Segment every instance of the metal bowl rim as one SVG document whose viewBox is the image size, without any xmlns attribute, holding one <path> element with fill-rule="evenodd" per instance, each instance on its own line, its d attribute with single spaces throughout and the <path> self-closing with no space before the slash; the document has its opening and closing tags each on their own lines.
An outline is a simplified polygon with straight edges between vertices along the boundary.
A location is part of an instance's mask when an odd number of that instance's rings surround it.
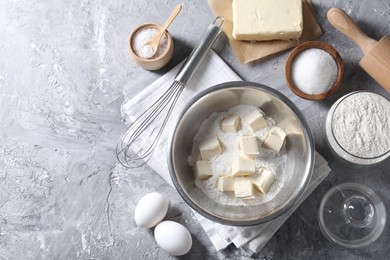
<svg viewBox="0 0 390 260">
<path fill-rule="evenodd" d="M 314 166 L 314 140 L 309 126 L 303 114 L 300 110 L 294 103 L 281 93 L 278 91 L 262 84 L 246 81 L 231 81 L 215 85 L 202 91 L 193 97 L 186 105 L 175 121 L 174 127 L 169 136 L 167 157 L 169 173 L 172 181 L 176 189 L 185 202 L 198 213 L 208 219 L 225 225 L 240 226 L 250 226 L 264 223 L 272 220 L 287 212 L 300 198 L 303 194 L 311 178 Z M 174 171 L 172 151 L 173 147 L 173 141 L 177 131 L 177 127 L 184 115 L 188 110 L 196 102 L 203 97 L 213 92 L 224 89 L 229 89 L 231 88 L 246 88 L 262 90 L 275 96 L 285 103 L 296 115 L 299 119 L 303 127 L 304 133 L 309 145 L 308 146 L 309 165 L 306 168 L 305 174 L 306 178 L 300 189 L 296 194 L 294 198 L 290 199 L 286 205 L 275 212 L 263 218 L 245 221 L 239 220 L 231 220 L 220 218 L 209 213 L 194 203 L 191 198 L 186 195 L 179 183 Z"/>
</svg>

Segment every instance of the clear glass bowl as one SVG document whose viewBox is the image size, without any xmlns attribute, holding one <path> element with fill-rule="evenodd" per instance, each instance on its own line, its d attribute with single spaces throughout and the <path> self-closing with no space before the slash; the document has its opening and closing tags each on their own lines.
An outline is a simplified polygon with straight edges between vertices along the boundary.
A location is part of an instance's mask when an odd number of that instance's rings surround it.
<svg viewBox="0 0 390 260">
<path fill-rule="evenodd" d="M 327 116 L 326 123 L 326 134 L 328 143 L 334 152 L 341 158 L 345 160 L 354 165 L 372 165 L 381 162 L 390 157 L 390 145 L 387 150 L 382 153 L 371 156 L 365 156 L 361 154 L 357 154 L 345 147 L 343 145 L 337 137 L 337 130 L 335 126 L 334 117 L 335 113 L 337 113 L 340 106 L 343 102 L 348 102 L 350 98 L 354 98 L 353 95 L 363 95 L 366 93 L 373 96 L 379 100 L 384 103 L 389 102 L 389 108 L 390 106 L 390 101 L 384 97 L 378 94 L 372 92 L 366 91 L 356 91 L 346 95 L 342 97 L 334 103 L 329 112 Z M 362 135 L 366 135 L 370 139 L 366 140 L 371 143 L 377 142 L 378 137 L 374 131 L 368 131 L 365 133 L 359 133 Z M 359 112 L 351 111 L 350 117 L 354 116 Z M 378 111 L 385 115 L 390 113 L 389 111 Z M 351 132 L 350 135 L 353 136 L 358 133 L 358 131 L 355 133 Z"/>
<path fill-rule="evenodd" d="M 327 192 L 322 200 L 319 210 L 318 219 L 321 230 L 325 237 L 330 241 L 347 248 L 359 248 L 367 246 L 379 238 L 383 231 L 386 223 L 386 212 L 384 204 L 372 189 L 364 185 L 356 183 L 345 183 L 332 188 Z"/>
</svg>

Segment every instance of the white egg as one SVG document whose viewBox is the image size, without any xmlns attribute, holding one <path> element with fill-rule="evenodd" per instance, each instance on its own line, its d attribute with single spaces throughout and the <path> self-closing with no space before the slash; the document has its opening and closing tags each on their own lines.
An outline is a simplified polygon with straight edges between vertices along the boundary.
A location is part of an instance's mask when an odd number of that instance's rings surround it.
<svg viewBox="0 0 390 260">
<path fill-rule="evenodd" d="M 158 245 L 165 251 L 172 255 L 178 256 L 186 254 L 191 249 L 192 245 L 192 238 L 190 232 L 182 225 L 173 221 L 163 221 L 156 226 L 154 233 L 155 239 Z"/>
<path fill-rule="evenodd" d="M 148 194 L 147 194 L 140 199 L 136 206 L 134 216 L 137 226 L 145 228 L 150 228 L 156 225 L 163 220 L 167 213 L 169 204 L 166 198 L 161 194 L 157 192 L 153 192 Z"/>
</svg>

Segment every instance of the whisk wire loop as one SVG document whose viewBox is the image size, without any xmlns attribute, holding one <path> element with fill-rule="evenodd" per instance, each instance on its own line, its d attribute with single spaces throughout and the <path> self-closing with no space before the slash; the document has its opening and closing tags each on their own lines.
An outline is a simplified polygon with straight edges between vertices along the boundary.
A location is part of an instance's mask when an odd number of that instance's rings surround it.
<svg viewBox="0 0 390 260">
<path fill-rule="evenodd" d="M 144 112 L 133 122 L 129 128 L 121 137 L 120 141 L 117 146 L 116 152 L 118 161 L 124 166 L 130 168 L 137 168 L 146 164 L 150 158 L 166 125 L 176 103 L 181 93 L 185 86 L 182 82 L 175 81 L 174 82 L 157 101 L 153 103 L 151 107 Z M 148 127 L 153 123 L 153 127 L 147 131 Z"/>
</svg>

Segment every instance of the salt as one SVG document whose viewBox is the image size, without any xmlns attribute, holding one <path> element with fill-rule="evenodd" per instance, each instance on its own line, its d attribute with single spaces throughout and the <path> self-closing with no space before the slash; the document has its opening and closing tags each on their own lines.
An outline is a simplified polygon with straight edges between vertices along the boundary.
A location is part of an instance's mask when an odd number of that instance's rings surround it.
<svg viewBox="0 0 390 260">
<path fill-rule="evenodd" d="M 141 50 L 142 54 L 145 58 L 151 58 L 153 56 L 154 52 L 153 47 L 147 44 L 143 46 Z"/>
<path fill-rule="evenodd" d="M 167 47 L 167 38 L 164 34 L 160 41 L 158 47 L 157 51 L 154 56 L 153 54 L 153 50 L 152 46 L 144 44 L 149 41 L 152 37 L 158 33 L 158 30 L 153 28 L 143 28 L 136 33 L 132 41 L 132 47 L 136 55 L 142 58 L 150 59 L 151 58 L 155 58 L 160 56 L 166 51 Z"/>
<path fill-rule="evenodd" d="M 292 79 L 297 88 L 303 92 L 307 94 L 314 95 L 325 93 L 331 89 L 337 78 L 338 72 L 337 64 L 330 54 L 323 50 L 316 48 L 310 48 L 299 53 L 293 61 L 291 71 L 292 75 Z"/>
</svg>

